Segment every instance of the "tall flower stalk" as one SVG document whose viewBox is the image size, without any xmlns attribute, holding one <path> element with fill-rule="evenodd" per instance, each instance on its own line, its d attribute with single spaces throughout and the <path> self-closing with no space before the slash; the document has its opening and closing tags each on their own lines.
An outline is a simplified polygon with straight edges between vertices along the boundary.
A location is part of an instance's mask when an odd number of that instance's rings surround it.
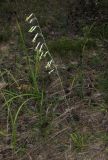
<svg viewBox="0 0 108 160">
<path fill-rule="evenodd" d="M 54 60 L 52 55 L 51 54 L 47 45 L 43 34 L 39 23 L 37 18 L 36 17 L 34 13 L 30 14 L 26 19 L 26 22 L 30 24 L 31 24 L 31 26 L 28 32 L 30 33 L 34 33 L 34 38 L 33 36 L 32 43 L 33 43 L 35 47 L 33 48 L 35 52 L 37 52 L 39 59 L 40 60 L 41 60 L 47 57 L 48 55 L 49 59 L 49 62 L 48 60 L 45 66 L 45 70 L 46 69 L 48 70 L 48 74 L 53 74 L 51 73 L 55 72 L 59 79 L 62 89 L 64 93 L 64 98 L 68 107 L 69 110 L 69 106 L 66 96 L 65 91 L 63 85 L 63 83 L 60 77 L 57 66 Z M 42 40 L 42 42 L 38 41 L 38 38 L 41 38 Z M 33 25 L 34 21 L 36 24 L 37 25 Z"/>
</svg>

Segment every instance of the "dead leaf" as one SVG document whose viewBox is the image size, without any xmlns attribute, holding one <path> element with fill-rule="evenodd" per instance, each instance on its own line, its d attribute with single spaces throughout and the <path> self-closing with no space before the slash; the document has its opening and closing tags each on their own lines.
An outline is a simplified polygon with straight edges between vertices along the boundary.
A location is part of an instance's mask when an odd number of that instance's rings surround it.
<svg viewBox="0 0 108 160">
<path fill-rule="evenodd" d="M 7 83 L 6 82 L 0 82 L 0 90 L 4 89 L 5 87 L 6 89 Z"/>
<path fill-rule="evenodd" d="M 18 88 L 19 90 L 28 91 L 31 89 L 31 86 L 27 84 L 21 84 Z"/>
</svg>

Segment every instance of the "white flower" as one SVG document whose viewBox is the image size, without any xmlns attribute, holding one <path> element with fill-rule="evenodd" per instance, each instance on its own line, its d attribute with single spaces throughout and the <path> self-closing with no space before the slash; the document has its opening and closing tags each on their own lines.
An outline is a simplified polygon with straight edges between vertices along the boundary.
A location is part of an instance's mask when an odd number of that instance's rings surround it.
<svg viewBox="0 0 108 160">
<path fill-rule="evenodd" d="M 44 45 L 44 42 L 40 47 L 39 52 L 41 52 Z"/>
<path fill-rule="evenodd" d="M 52 70 L 47 73 L 51 74 L 54 70 L 53 68 Z"/>
<path fill-rule="evenodd" d="M 37 51 L 38 48 L 40 44 L 40 42 L 38 42 L 38 43 L 34 50 Z"/>
<path fill-rule="evenodd" d="M 28 20 L 34 15 L 32 14 L 34 13 L 30 14 L 31 15 L 27 17 L 26 20 L 26 21 L 30 21 Z"/>
<path fill-rule="evenodd" d="M 34 44 L 39 34 L 38 32 L 33 39 L 32 41 Z"/>
<path fill-rule="evenodd" d="M 39 26 L 32 26 L 28 32 L 31 33 Z"/>
<path fill-rule="evenodd" d="M 31 23 L 36 20 L 36 17 L 33 18 L 28 22 Z"/>
<path fill-rule="evenodd" d="M 44 53 L 45 52 L 41 52 L 41 54 L 39 58 L 41 60 Z"/>
<path fill-rule="evenodd" d="M 46 56 L 49 52 L 47 50 L 43 56 L 46 57 Z"/>
<path fill-rule="evenodd" d="M 51 67 L 52 61 L 53 60 L 50 60 L 45 67 L 46 69 Z"/>
</svg>

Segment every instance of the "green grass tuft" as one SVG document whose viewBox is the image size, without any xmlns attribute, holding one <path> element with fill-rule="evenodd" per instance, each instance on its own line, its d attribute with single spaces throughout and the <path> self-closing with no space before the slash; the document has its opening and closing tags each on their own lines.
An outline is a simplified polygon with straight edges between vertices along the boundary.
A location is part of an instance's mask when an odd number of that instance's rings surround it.
<svg viewBox="0 0 108 160">
<path fill-rule="evenodd" d="M 73 146 L 74 146 L 76 150 L 80 151 L 80 150 L 84 149 L 85 145 L 86 147 L 88 136 L 87 135 L 83 135 L 79 133 L 75 132 L 70 135 L 71 137 L 72 143 L 73 141 Z"/>
<path fill-rule="evenodd" d="M 99 25 L 94 25 L 94 27 L 90 30 L 92 31 L 88 32 L 90 27 L 91 26 L 85 26 L 83 29 L 83 33 L 87 35 L 88 37 L 102 39 L 108 39 L 108 23 L 104 23 Z"/>
<path fill-rule="evenodd" d="M 61 55 L 65 55 L 64 56 L 68 55 L 72 55 L 76 57 L 79 57 L 82 53 L 83 47 L 85 44 L 86 41 L 86 49 L 90 49 L 96 47 L 96 42 L 92 39 L 91 38 L 87 40 L 83 37 L 81 38 L 72 39 L 67 37 L 62 37 L 62 38 L 52 41 L 51 40 L 48 44 L 49 48 L 53 54 L 55 52 Z"/>
</svg>

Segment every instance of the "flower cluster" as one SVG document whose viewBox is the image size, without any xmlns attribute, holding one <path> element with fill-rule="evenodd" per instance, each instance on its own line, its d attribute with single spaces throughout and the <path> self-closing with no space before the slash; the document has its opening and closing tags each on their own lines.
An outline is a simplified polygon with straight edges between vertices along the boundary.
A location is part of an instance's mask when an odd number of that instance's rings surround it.
<svg viewBox="0 0 108 160">
<path fill-rule="evenodd" d="M 54 68 L 54 61 L 50 53 L 45 41 L 44 37 L 42 33 L 42 30 L 41 29 L 38 21 L 34 14 L 33 13 L 31 14 L 26 18 L 26 23 L 27 21 L 30 25 L 31 23 L 31 26 L 28 32 L 30 33 L 34 33 L 34 38 L 33 36 L 32 43 L 33 43 L 35 47 L 34 46 L 34 51 L 38 53 L 36 54 L 39 54 L 39 60 L 41 60 L 47 56 L 51 57 L 50 58 L 50 59 L 47 63 L 45 67 L 49 72 L 47 73 L 51 74 L 55 69 Z M 39 36 L 42 40 L 42 42 L 40 41 L 38 41 Z M 36 23 L 36 25 L 32 25 L 34 24 L 35 21 Z"/>
</svg>

